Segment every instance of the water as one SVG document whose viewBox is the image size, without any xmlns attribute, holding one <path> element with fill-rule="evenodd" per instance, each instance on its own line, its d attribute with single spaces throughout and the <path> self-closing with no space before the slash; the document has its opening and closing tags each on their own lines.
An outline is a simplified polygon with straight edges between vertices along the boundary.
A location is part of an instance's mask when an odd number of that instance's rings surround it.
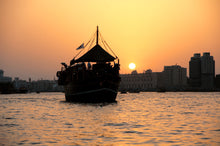
<svg viewBox="0 0 220 146">
<path fill-rule="evenodd" d="M 63 93 L 18 94 L 4 95 L 0 95 L 0 145 L 220 145 L 220 93 L 195 93 L 167 92 L 165 93 L 148 92 L 142 93 L 118 94 L 117 103 L 105 104 L 78 104 L 65 102 Z"/>
</svg>

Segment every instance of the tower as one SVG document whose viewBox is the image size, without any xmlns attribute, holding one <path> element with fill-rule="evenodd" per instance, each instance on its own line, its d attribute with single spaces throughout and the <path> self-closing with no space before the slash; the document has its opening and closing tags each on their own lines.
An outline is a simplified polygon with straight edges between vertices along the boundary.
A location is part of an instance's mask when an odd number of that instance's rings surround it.
<svg viewBox="0 0 220 146">
<path fill-rule="evenodd" d="M 190 85 L 193 87 L 200 87 L 201 85 L 201 60 L 200 53 L 195 53 L 193 57 L 191 57 L 191 59 L 189 63 L 189 69 Z"/>
<path fill-rule="evenodd" d="M 191 87 L 195 87 L 205 89 L 213 89 L 214 87 L 215 69 L 215 62 L 212 55 L 211 57 L 209 52 L 204 52 L 202 57 L 201 55 L 201 58 L 199 53 L 195 53 L 193 57 L 191 57 L 191 59 L 189 63 L 189 79 Z"/>
<path fill-rule="evenodd" d="M 214 88 L 215 70 L 215 62 L 212 55 L 211 57 L 209 52 L 204 52 L 202 57 L 201 58 L 201 87 L 205 89 L 209 89 Z"/>
</svg>

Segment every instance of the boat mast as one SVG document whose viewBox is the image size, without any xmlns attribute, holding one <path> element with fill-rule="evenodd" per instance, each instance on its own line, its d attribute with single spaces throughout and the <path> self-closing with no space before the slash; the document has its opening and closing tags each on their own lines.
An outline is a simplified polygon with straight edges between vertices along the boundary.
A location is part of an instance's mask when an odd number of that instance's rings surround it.
<svg viewBox="0 0 220 146">
<path fill-rule="evenodd" d="M 98 45 L 98 25 L 97 27 L 97 36 L 96 41 L 96 45 Z"/>
</svg>

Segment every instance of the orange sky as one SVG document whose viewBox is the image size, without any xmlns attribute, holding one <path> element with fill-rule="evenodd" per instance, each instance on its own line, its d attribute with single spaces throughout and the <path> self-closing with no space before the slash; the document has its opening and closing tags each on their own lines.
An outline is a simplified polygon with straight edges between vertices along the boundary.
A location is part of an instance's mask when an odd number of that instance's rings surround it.
<svg viewBox="0 0 220 146">
<path fill-rule="evenodd" d="M 5 70 L 5 75 L 15 77 L 17 76 L 26 80 L 30 77 L 35 80 L 40 79 L 52 79 L 60 68 L 60 62 L 69 62 L 75 55 L 78 51 L 74 50 L 83 42 L 86 42 L 96 30 L 98 24 L 102 35 L 120 59 L 121 67 L 121 73 L 130 73 L 128 66 L 129 62 L 134 62 L 137 66 L 138 72 L 142 72 L 147 69 L 152 69 L 154 72 L 163 70 L 164 65 L 173 65 L 178 64 L 187 68 L 191 56 L 195 53 L 202 53 L 206 51 L 210 52 L 214 57 L 216 64 L 216 73 L 220 74 L 220 0 L 121 0 L 113 0 L 109 1 L 97 0 L 66 0 L 62 1 L 58 0 L 0 0 L 0 69 Z"/>
</svg>

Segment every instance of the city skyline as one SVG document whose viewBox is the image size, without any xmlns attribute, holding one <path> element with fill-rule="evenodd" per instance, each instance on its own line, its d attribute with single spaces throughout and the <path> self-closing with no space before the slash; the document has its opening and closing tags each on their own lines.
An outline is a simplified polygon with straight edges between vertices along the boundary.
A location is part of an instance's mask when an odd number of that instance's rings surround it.
<svg viewBox="0 0 220 146">
<path fill-rule="evenodd" d="M 200 53 L 196 53 L 192 54 L 195 56 L 191 57 L 191 58 L 188 63 L 189 63 L 189 66 L 187 67 L 183 67 L 186 69 L 185 71 L 186 77 L 190 79 L 190 81 L 192 77 L 193 78 L 195 78 L 197 80 L 197 78 L 200 78 L 201 75 L 198 75 L 201 70 L 201 60 L 206 60 L 204 65 L 203 64 L 203 69 L 204 71 L 204 66 L 205 64 L 206 71 L 207 69 L 209 70 L 208 73 L 211 69 L 212 73 L 211 78 L 214 77 L 213 80 L 217 74 L 218 76 L 219 74 L 215 72 L 216 68 L 215 63 L 214 57 L 212 56 L 210 56 L 210 52 L 203 52 L 203 56 L 202 57 Z M 148 68 L 148 69 L 143 70 L 143 72 L 139 72 L 136 70 L 136 66 L 134 65 L 136 64 L 130 63 L 135 66 L 135 67 L 130 68 L 130 65 L 129 67 L 131 72 L 123 74 L 124 73 L 119 73 L 122 75 L 127 75 L 135 73 L 140 74 L 145 73 L 149 71 L 152 72 L 152 69 Z M 42 78 L 34 79 L 30 77 L 27 79 L 23 79 L 22 77 L 22 80 L 27 80 L 31 81 L 30 80 L 38 81 L 43 80 L 55 80 L 58 78 L 54 76 L 53 79 L 44 79 Z M 11 77 L 11 76 L 4 75 L 5 71 L 1 69 L 0 68 L 0 72 L 1 76 L 3 76 L 7 78 L 11 78 L 13 80 L 12 78 L 15 80 L 20 77 L 17 76 L 17 77 Z M 181 65 L 175 64 L 171 65 L 164 65 L 163 70 L 161 71 L 153 71 L 156 73 L 164 72 L 163 71 L 170 66 L 175 67 Z M 194 60 L 193 66 L 192 64 L 192 60 Z M 191 84 L 191 81 L 190 82 L 189 80 L 189 84 Z M 212 64 L 210 68 L 210 63 Z M 188 68 L 189 68 L 188 71 L 187 68 Z M 196 77 L 193 76 L 197 75 L 196 76 Z M 198 63 L 199 60 L 199 65 Z M 214 63 L 212 63 L 213 61 Z M 199 83 L 195 83 L 197 84 Z M 199 85 L 195 85 L 197 86 Z M 207 59 L 208 58 L 210 59 Z"/>
<path fill-rule="evenodd" d="M 17 77 L 27 80 L 31 77 L 33 80 L 42 79 L 52 79 L 56 76 L 56 72 L 61 67 L 60 63 L 65 62 L 69 65 L 69 61 L 79 52 L 75 49 L 81 44 L 89 40 L 88 36 L 92 35 L 98 24 L 100 27 L 100 32 L 111 47 L 119 57 L 121 65 L 121 69 L 120 73 L 130 73 L 131 71 L 128 67 L 129 63 L 133 62 L 136 64 L 138 73 L 150 68 L 155 72 L 162 71 L 163 66 L 178 64 L 189 69 L 189 61 L 192 54 L 196 53 L 209 52 L 214 56 L 216 69 L 216 74 L 220 74 L 220 23 L 219 10 L 220 1 L 216 0 L 174 1 L 175 0 L 161 1 L 140 1 L 136 2 L 132 1 L 121 2 L 115 1 L 103 2 L 98 0 L 92 1 L 67 1 L 63 2 L 53 1 L 39 1 L 31 0 L 29 1 L 0 1 L 0 18 L 1 22 L 0 27 L 0 68 L 4 70 L 6 76 Z"/>
</svg>

